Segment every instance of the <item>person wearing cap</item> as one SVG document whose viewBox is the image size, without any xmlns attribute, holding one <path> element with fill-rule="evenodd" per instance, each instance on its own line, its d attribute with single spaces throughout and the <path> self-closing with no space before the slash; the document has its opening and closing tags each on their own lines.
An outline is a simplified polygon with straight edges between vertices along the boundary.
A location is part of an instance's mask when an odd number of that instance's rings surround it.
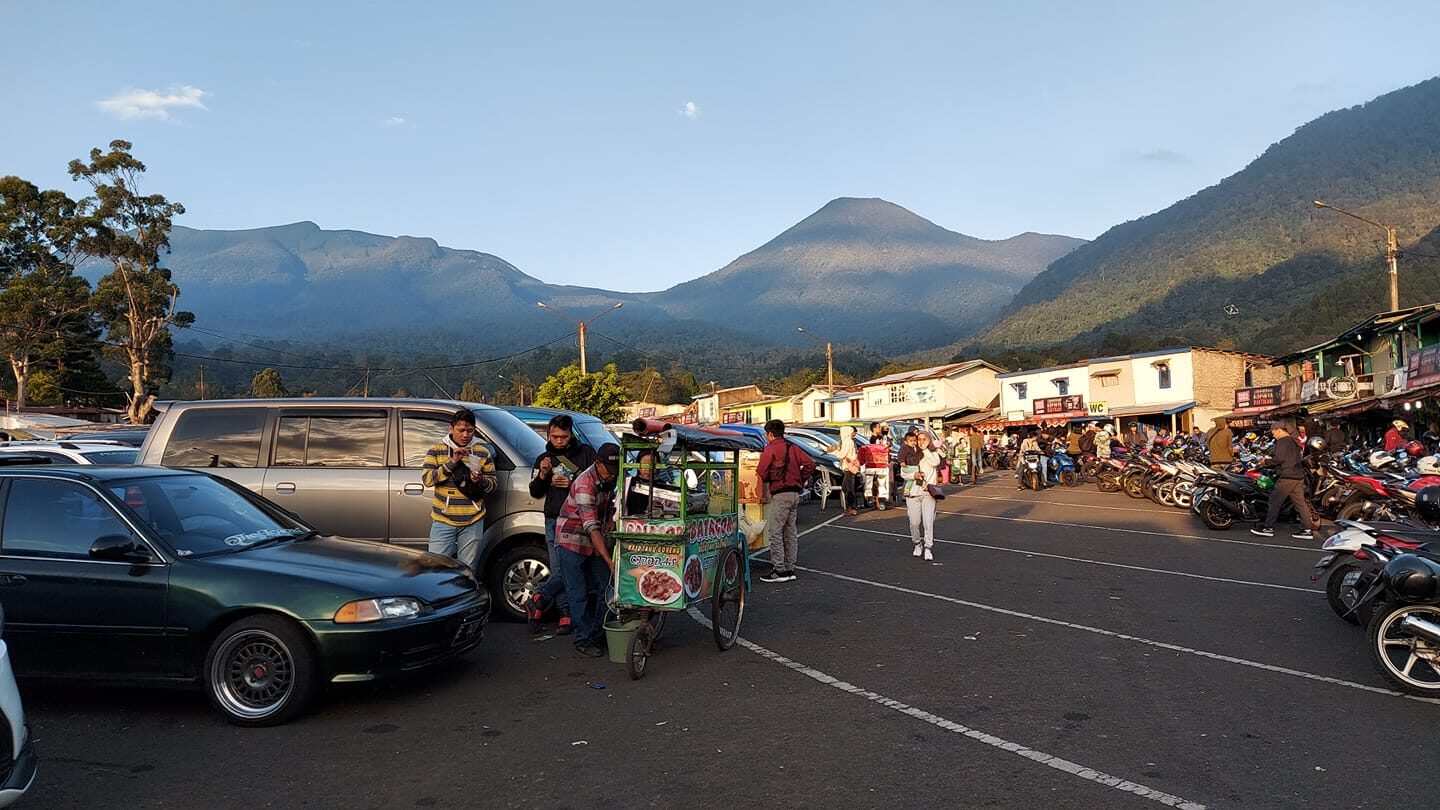
<svg viewBox="0 0 1440 810">
<path fill-rule="evenodd" d="M 575 439 L 573 417 L 563 413 L 554 416 L 547 425 L 545 449 L 534 461 L 529 489 L 531 497 L 542 499 L 547 552 L 553 560 L 555 554 L 556 528 L 559 512 L 567 497 L 570 484 L 576 475 L 593 464 L 595 454 L 593 449 Z M 565 595 L 563 578 L 551 575 L 525 605 L 531 632 L 539 632 L 544 615 L 553 607 L 559 614 L 556 630 L 557 635 L 568 635 L 574 630 Z"/>
<path fill-rule="evenodd" d="M 1402 420 L 1397 419 L 1392 421 L 1390 429 L 1384 434 L 1384 452 L 1392 453 L 1406 444 L 1407 440 L 1406 435 L 1409 430 L 1409 424 Z"/>
<path fill-rule="evenodd" d="M 485 498 L 496 491 L 498 484 L 495 464 L 488 449 L 476 439 L 476 418 L 468 408 L 461 408 L 452 415 L 449 432 L 442 441 L 428 449 L 422 467 L 422 485 L 433 490 L 431 516 L 432 522 L 428 546 L 430 552 L 454 558 L 476 571 L 480 542 L 486 510 Z"/>
<path fill-rule="evenodd" d="M 587 657 L 602 656 L 605 638 L 602 614 L 614 568 L 607 535 L 613 527 L 620 448 L 615 443 L 606 443 L 596 450 L 594 463 L 571 481 L 568 492 L 557 517 L 554 567 L 562 579 L 573 628 L 574 645 L 577 652 Z M 592 592 L 597 595 L 594 601 L 589 596 Z"/>
<path fill-rule="evenodd" d="M 1274 527 L 1284 503 L 1287 499 L 1293 504 L 1303 526 L 1302 530 L 1291 535 L 1296 539 L 1314 540 L 1314 530 L 1320 528 L 1312 515 L 1306 495 L 1305 467 L 1303 461 L 1303 446 L 1291 438 L 1293 424 L 1285 420 L 1272 425 L 1271 432 L 1275 441 L 1270 452 L 1277 469 L 1274 487 L 1270 493 L 1266 518 L 1260 527 L 1250 529 L 1251 533 L 1263 537 L 1274 537 Z"/>
</svg>

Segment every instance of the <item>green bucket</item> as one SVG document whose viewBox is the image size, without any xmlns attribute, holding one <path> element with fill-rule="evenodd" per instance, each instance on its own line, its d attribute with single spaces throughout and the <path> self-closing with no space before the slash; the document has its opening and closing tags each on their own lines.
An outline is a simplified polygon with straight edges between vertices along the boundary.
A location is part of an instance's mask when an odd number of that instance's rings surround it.
<svg viewBox="0 0 1440 810">
<path fill-rule="evenodd" d="M 630 644 L 641 623 L 639 619 L 624 622 L 614 621 L 605 621 L 604 628 L 606 633 L 609 659 L 612 663 L 623 664 L 627 662 Z"/>
</svg>

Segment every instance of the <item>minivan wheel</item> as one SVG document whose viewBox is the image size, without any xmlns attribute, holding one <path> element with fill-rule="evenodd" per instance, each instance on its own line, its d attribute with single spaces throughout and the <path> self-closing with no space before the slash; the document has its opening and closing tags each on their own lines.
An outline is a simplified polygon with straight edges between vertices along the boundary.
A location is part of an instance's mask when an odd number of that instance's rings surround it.
<svg viewBox="0 0 1440 810">
<path fill-rule="evenodd" d="M 505 616 L 514 621 L 526 620 L 525 605 L 551 573 L 548 555 L 544 546 L 524 544 L 509 549 L 492 569 L 489 585 L 492 596 L 492 603 L 499 605 Z"/>
<path fill-rule="evenodd" d="M 239 619 L 220 632 L 209 648 L 203 668 L 204 686 L 211 703 L 233 724 L 250 727 L 272 726 L 286 722 L 304 711 L 318 688 L 316 657 L 304 632 L 288 620 L 277 616 L 258 615 Z"/>
</svg>

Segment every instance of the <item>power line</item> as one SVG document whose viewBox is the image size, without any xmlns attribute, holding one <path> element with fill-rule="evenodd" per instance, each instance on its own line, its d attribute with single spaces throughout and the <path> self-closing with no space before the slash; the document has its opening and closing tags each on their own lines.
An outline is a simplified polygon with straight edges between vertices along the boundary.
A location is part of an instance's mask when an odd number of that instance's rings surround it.
<svg viewBox="0 0 1440 810">
<path fill-rule="evenodd" d="M 771 370 L 781 370 L 789 367 L 785 365 L 764 365 L 758 364 L 747 366 L 732 366 L 719 364 L 699 362 L 646 351 L 617 340 L 601 333 L 590 331 L 590 335 L 598 337 L 623 348 L 633 351 L 645 356 L 664 360 L 684 366 L 686 365 L 701 368 L 742 371 Z"/>
</svg>

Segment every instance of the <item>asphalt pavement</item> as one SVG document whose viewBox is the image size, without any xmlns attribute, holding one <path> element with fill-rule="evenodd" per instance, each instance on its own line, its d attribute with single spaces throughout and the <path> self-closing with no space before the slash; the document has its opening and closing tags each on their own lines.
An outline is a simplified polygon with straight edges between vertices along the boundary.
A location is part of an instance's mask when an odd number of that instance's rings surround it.
<svg viewBox="0 0 1440 810">
<path fill-rule="evenodd" d="M 905 510 L 866 511 L 857 517 L 802 507 L 799 580 L 774 586 L 757 581 L 769 564 L 757 560 L 738 646 L 718 653 L 703 615 L 672 615 L 644 679 L 631 682 L 621 665 L 576 656 L 566 638 L 532 636 L 524 625 L 493 623 L 479 650 L 452 666 L 394 683 L 331 688 L 313 712 L 281 728 L 240 730 L 221 721 L 199 693 L 21 684 L 41 758 L 41 771 L 24 807 L 379 808 L 424 807 L 863 807 L 1130 808 L 1163 807 L 1434 808 L 1440 785 L 1432 760 L 1440 704 L 1393 693 L 1371 664 L 1360 630 L 1335 618 L 1309 575 L 1320 542 L 1207 530 L 1189 513 L 1085 487 L 1018 493 L 1008 475 L 992 474 L 980 486 L 953 488 L 940 507 L 933 564 L 912 557 Z"/>
</svg>

